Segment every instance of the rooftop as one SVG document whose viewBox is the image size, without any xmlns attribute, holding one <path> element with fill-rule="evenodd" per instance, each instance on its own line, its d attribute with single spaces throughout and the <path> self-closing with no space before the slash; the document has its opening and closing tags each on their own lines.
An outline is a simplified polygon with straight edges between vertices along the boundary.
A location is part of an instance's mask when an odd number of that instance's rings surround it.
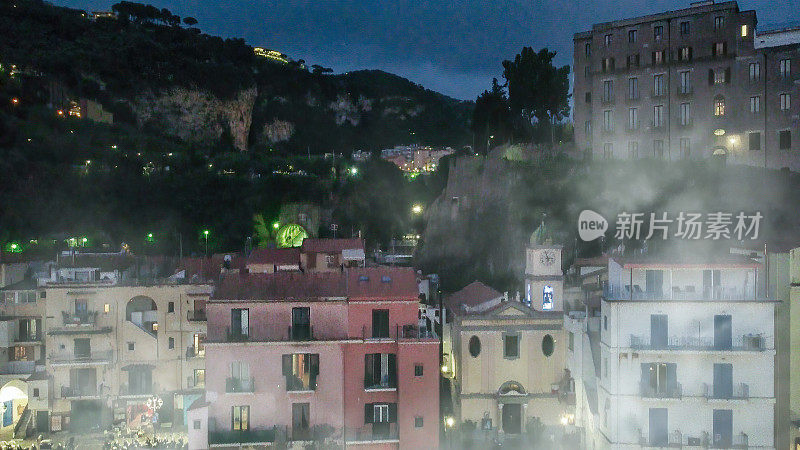
<svg viewBox="0 0 800 450">
<path fill-rule="evenodd" d="M 299 265 L 300 261 L 300 248 L 261 248 L 253 250 L 247 260 L 247 264 L 263 264 L 286 265 Z"/>
<path fill-rule="evenodd" d="M 460 290 L 449 295 L 445 296 L 444 302 L 449 309 L 454 312 L 459 312 L 464 310 L 463 306 L 473 308 L 488 301 L 503 297 L 503 294 L 483 283 L 479 281 L 475 281 Z"/>
<path fill-rule="evenodd" d="M 364 244 L 363 240 L 359 238 L 341 239 L 325 239 L 307 238 L 302 242 L 301 251 L 304 253 L 310 252 L 321 253 L 336 253 L 348 249 L 364 249 Z"/>
</svg>

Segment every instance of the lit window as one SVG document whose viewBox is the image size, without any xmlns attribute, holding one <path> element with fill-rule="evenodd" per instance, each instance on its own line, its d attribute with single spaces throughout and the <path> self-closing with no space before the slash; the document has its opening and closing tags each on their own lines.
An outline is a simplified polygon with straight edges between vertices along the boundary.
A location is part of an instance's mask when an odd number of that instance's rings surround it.
<svg viewBox="0 0 800 450">
<path fill-rule="evenodd" d="M 109 313 L 110 311 L 110 304 L 106 303 L 105 305 L 104 303 L 104 313 Z"/>
<path fill-rule="evenodd" d="M 744 25 L 741 25 L 741 37 L 747 37 L 748 33 L 748 27 L 745 23 Z"/>
<path fill-rule="evenodd" d="M 790 109 L 791 105 L 791 99 L 790 94 L 784 93 L 785 94 L 780 94 L 779 98 L 780 102 L 780 109 L 783 111 L 787 111 Z"/>
<path fill-rule="evenodd" d="M 752 113 L 756 113 L 760 112 L 760 96 L 753 96 L 751 97 L 750 98 L 750 112 Z"/>
<path fill-rule="evenodd" d="M 612 35 L 610 34 L 606 34 L 604 40 L 605 46 L 610 46 L 612 41 Z"/>
<path fill-rule="evenodd" d="M 720 97 L 719 97 L 715 99 L 714 104 L 714 115 L 717 116 L 724 116 L 725 114 L 725 102 L 724 98 Z"/>
</svg>

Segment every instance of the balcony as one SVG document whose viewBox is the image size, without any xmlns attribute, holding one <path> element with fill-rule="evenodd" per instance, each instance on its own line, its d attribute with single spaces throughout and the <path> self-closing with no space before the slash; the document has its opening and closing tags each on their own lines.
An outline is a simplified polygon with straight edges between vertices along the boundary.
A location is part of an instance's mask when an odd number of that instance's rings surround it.
<svg viewBox="0 0 800 450">
<path fill-rule="evenodd" d="M 246 342 L 250 340 L 249 331 L 248 333 L 244 333 L 238 330 L 236 331 L 231 331 L 230 327 L 226 327 L 226 342 Z"/>
<path fill-rule="evenodd" d="M 92 386 L 75 387 L 67 386 L 61 386 L 61 398 L 70 399 L 88 398 L 97 397 L 98 393 L 96 387 Z"/>
<path fill-rule="evenodd" d="M 96 311 L 74 312 L 62 311 L 62 315 L 63 325 L 95 325 L 98 313 Z"/>
<path fill-rule="evenodd" d="M 723 392 L 721 393 L 715 392 L 713 385 L 704 383 L 702 385 L 703 396 L 708 400 L 745 400 L 749 399 L 749 385 L 745 383 L 739 383 L 732 385 L 732 388 L 730 392 Z M 727 389 L 720 389 L 723 391 L 727 391 Z"/>
<path fill-rule="evenodd" d="M 109 333 L 113 330 L 111 326 L 100 326 L 97 320 L 98 315 L 98 311 L 74 312 L 62 311 L 62 326 L 51 328 L 48 332 L 49 335 L 87 334 L 102 334 Z"/>
<path fill-rule="evenodd" d="M 363 427 L 357 428 L 346 428 L 345 433 L 345 440 L 349 443 L 383 443 L 398 442 L 399 438 L 398 427 L 396 423 L 389 423 L 383 422 L 364 425 Z"/>
<path fill-rule="evenodd" d="M 25 334 L 16 336 L 14 340 L 15 343 L 41 343 L 42 339 L 42 335 L 39 333 L 34 333 L 32 334 Z"/>
<path fill-rule="evenodd" d="M 678 86 L 677 91 L 677 95 L 680 96 L 688 96 L 693 95 L 694 91 L 692 86 Z"/>
<path fill-rule="evenodd" d="M 226 380 L 226 393 L 254 393 L 254 378 L 251 377 L 243 379 L 239 378 L 229 377 Z"/>
<path fill-rule="evenodd" d="M 187 321 L 193 322 L 196 321 L 207 321 L 207 317 L 206 312 L 205 310 L 189 310 L 191 311 L 187 311 Z"/>
<path fill-rule="evenodd" d="M 186 354 L 186 358 L 204 358 L 205 354 L 205 348 L 197 349 L 193 346 L 188 346 L 187 349 Z"/>
<path fill-rule="evenodd" d="M 715 344 L 713 337 L 684 336 L 669 336 L 665 345 L 653 344 L 650 336 L 630 335 L 630 348 L 638 350 L 675 350 L 679 351 L 683 350 L 690 351 L 764 351 L 773 349 L 772 339 L 761 335 L 751 334 L 745 334 L 734 338 L 730 344 L 720 343 Z"/>
<path fill-rule="evenodd" d="M 210 445 L 227 444 L 238 445 L 247 444 L 251 445 L 258 444 L 269 444 L 275 442 L 275 437 L 281 431 L 276 428 L 269 429 L 232 430 L 208 431 L 208 442 Z"/>
<path fill-rule="evenodd" d="M 674 386 L 662 386 L 654 388 L 647 383 L 642 383 L 640 390 L 640 394 L 642 398 L 655 399 L 680 399 L 682 396 L 682 387 L 680 383 L 675 383 Z"/>
<path fill-rule="evenodd" d="M 640 284 L 610 285 L 604 286 L 603 295 L 606 300 L 614 301 L 619 300 L 635 300 L 640 301 L 644 300 L 657 301 L 696 301 L 701 300 L 724 301 L 756 300 L 755 288 L 744 289 L 732 286 L 706 286 L 708 287 L 689 285 L 682 286 L 665 284 L 657 285 L 649 291 L 644 290 Z"/>
<path fill-rule="evenodd" d="M 113 353 L 112 349 L 107 351 L 92 352 L 89 354 L 67 354 L 51 355 L 47 358 L 50 360 L 51 365 L 91 365 L 110 364 L 113 360 Z"/>
<path fill-rule="evenodd" d="M 288 327 L 288 336 L 290 341 L 310 341 L 315 339 L 313 331 L 313 327 L 307 324 L 302 325 L 294 325 Z"/>
<path fill-rule="evenodd" d="M 664 436 L 657 437 L 653 436 L 646 436 L 640 430 L 640 445 L 643 447 L 650 447 L 663 448 L 667 447 L 674 448 L 679 448 L 683 446 L 683 434 L 678 430 L 669 433 L 664 440 Z"/>
</svg>

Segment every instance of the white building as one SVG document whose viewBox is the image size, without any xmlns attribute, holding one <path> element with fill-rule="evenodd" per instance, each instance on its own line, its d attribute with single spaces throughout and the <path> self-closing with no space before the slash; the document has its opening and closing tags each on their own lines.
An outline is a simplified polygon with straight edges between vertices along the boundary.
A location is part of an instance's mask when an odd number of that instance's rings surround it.
<svg viewBox="0 0 800 450">
<path fill-rule="evenodd" d="M 609 260 L 608 285 L 601 304 L 600 337 L 600 374 L 597 380 L 598 440 L 603 448 L 629 448 L 679 446 L 726 448 L 774 448 L 773 431 L 775 395 L 774 390 L 774 300 L 764 298 L 759 285 L 763 283 L 758 264 L 745 257 L 726 255 L 704 261 L 613 257 Z"/>
</svg>

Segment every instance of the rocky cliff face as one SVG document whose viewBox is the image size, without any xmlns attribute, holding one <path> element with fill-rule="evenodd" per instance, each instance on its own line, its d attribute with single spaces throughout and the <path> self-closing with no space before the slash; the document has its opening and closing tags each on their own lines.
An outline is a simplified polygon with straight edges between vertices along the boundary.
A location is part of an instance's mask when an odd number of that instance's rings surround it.
<svg viewBox="0 0 800 450">
<path fill-rule="evenodd" d="M 230 131 L 233 146 L 241 151 L 247 150 L 255 103 L 258 89 L 254 86 L 239 92 L 232 100 L 222 100 L 208 93 L 176 87 L 164 93 L 158 94 L 148 92 L 137 97 L 132 104 L 140 127 L 154 127 L 188 142 L 213 142 L 219 139 L 226 128 Z"/>
</svg>

